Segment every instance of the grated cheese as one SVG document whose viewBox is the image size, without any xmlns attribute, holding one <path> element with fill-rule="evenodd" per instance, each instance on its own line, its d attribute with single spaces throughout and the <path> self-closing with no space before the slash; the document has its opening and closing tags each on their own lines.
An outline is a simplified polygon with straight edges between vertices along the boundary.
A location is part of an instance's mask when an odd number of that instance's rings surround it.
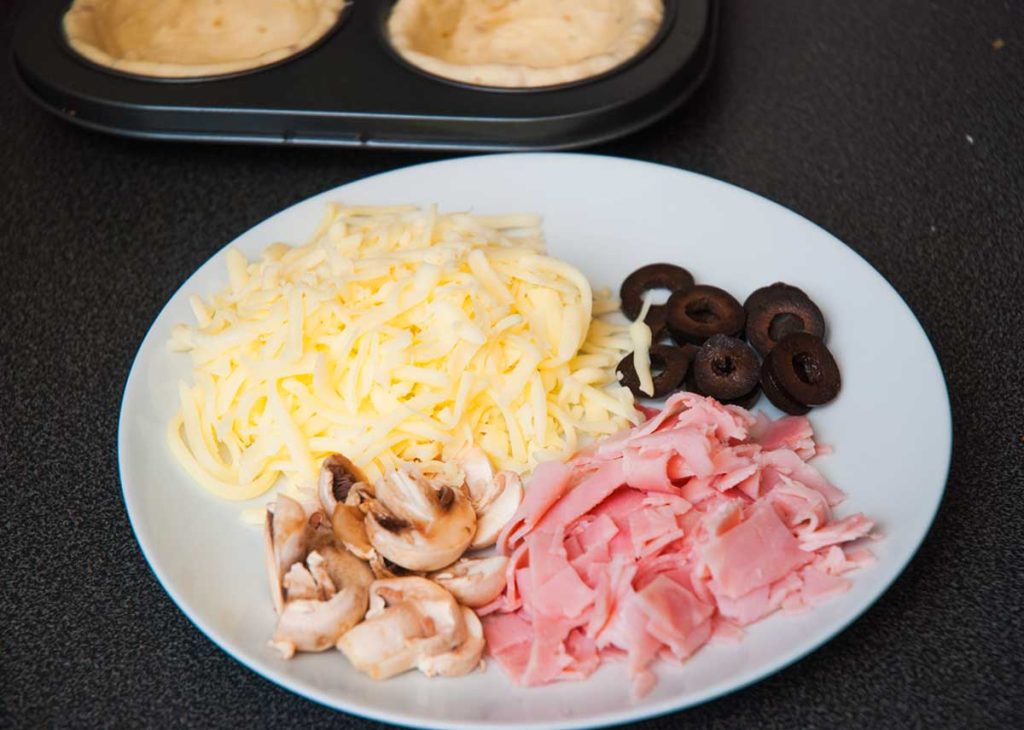
<svg viewBox="0 0 1024 730">
<path fill-rule="evenodd" d="M 645 323 L 645 319 L 652 305 L 653 291 L 645 294 L 641 310 L 636 320 L 631 323 L 628 330 L 633 350 L 633 364 L 639 383 L 639 390 L 649 396 L 653 396 L 654 391 L 653 378 L 651 368 L 650 351 L 652 344 L 652 333 L 649 326 Z"/>
<path fill-rule="evenodd" d="M 351 208 L 330 203 L 311 240 L 300 247 L 275 242 L 251 263 L 234 248 L 226 253 L 227 287 L 206 300 L 194 295 L 188 300 L 196 323 L 174 327 L 169 348 L 191 355 L 193 382 L 179 384 L 180 410 L 168 425 L 169 449 L 193 479 L 223 499 L 250 500 L 282 482 L 292 492 L 315 485 L 317 466 L 331 452 L 342 452 L 374 479 L 401 460 L 446 460 L 467 444 L 480 446 L 500 469 L 529 470 L 541 459 L 564 458 L 596 436 L 614 432 L 639 420 L 629 391 L 617 384 L 614 367 L 636 339 L 632 330 L 610 318 L 618 306 L 607 290 L 595 293 L 577 268 L 546 255 L 536 215 L 477 216 L 404 206 Z"/>
</svg>

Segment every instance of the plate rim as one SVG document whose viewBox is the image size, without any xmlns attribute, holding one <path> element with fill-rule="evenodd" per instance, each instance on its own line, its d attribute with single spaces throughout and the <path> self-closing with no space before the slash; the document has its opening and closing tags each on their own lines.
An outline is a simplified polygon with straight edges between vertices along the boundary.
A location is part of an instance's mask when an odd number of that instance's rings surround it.
<svg viewBox="0 0 1024 730">
<path fill-rule="evenodd" d="M 263 218 L 214 251 L 174 290 L 154 317 L 137 348 L 123 389 L 118 419 L 117 438 L 118 476 L 125 508 L 134 537 L 150 570 L 171 601 L 204 636 L 234 661 L 273 685 L 330 709 L 366 719 L 409 727 L 460 730 L 525 726 L 536 729 L 567 730 L 583 727 L 598 728 L 658 717 L 692 708 L 739 691 L 778 673 L 828 644 L 871 610 L 903 574 L 931 532 L 947 491 L 952 459 L 953 433 L 952 408 L 945 374 L 928 332 L 896 287 L 861 254 L 825 228 L 776 201 L 735 184 L 693 171 L 653 162 L 592 153 L 535 152 L 469 155 L 408 165 L 357 178 L 306 197 Z M 508 158 L 561 159 L 567 158 L 584 159 L 600 164 L 641 166 L 699 179 L 702 185 L 731 187 L 732 192 L 772 206 L 785 214 L 817 229 L 849 254 L 856 257 L 884 282 L 907 312 L 926 343 L 931 355 L 929 366 L 935 370 L 943 391 L 945 408 L 939 409 L 947 424 L 942 485 L 930 509 L 925 528 L 889 579 L 872 598 L 850 616 L 838 622 L 822 640 L 809 646 L 800 646 L 759 668 L 739 673 L 750 675 L 723 688 L 714 686 L 685 699 L 666 699 L 640 710 L 630 706 L 606 713 L 597 720 L 569 720 L 512 723 L 500 720 L 431 722 L 401 711 L 382 711 L 362 704 L 343 704 L 317 688 L 302 687 L 284 672 L 266 672 L 234 651 L 187 603 L 158 566 L 159 560 L 136 523 L 140 509 L 126 484 L 125 443 L 128 437 L 127 415 L 129 403 L 141 377 L 139 361 L 156 325 L 170 306 L 189 286 L 196 276 L 226 250 L 271 219 L 284 215 L 321 197 L 337 194 L 352 185 L 419 168 L 457 166 L 483 160 Z"/>
</svg>

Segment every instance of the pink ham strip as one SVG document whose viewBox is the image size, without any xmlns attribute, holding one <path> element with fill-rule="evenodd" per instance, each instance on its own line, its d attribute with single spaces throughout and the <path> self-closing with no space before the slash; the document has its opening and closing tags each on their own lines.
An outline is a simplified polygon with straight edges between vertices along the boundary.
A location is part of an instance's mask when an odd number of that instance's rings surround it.
<svg viewBox="0 0 1024 730">
<path fill-rule="evenodd" d="M 569 486 L 572 472 L 568 466 L 559 462 L 551 461 L 540 464 L 534 471 L 529 481 L 530 487 L 518 509 L 499 536 L 497 544 L 499 550 L 507 554 L 510 550 L 515 548 L 528 532 L 536 526 L 544 515 L 559 499 Z"/>
<path fill-rule="evenodd" d="M 530 643 L 533 637 L 532 626 L 515 613 L 505 613 L 484 617 L 482 622 L 488 649 L 494 653 L 498 653 L 516 645 Z"/>
<path fill-rule="evenodd" d="M 586 629 L 587 635 L 595 639 L 599 647 L 607 646 L 608 642 L 604 640 L 605 633 L 619 605 L 632 590 L 632 583 L 637 571 L 637 565 L 621 561 L 612 561 L 606 574 L 607 580 L 598 590 L 599 596 L 595 603 L 595 610 Z M 598 601 L 602 602 L 600 606 L 596 605 Z"/>
<path fill-rule="evenodd" d="M 607 546 L 609 542 L 619 530 L 612 519 L 606 515 L 602 514 L 593 519 L 589 525 L 579 534 L 578 539 L 583 551 L 586 552 L 599 546 Z"/>
<path fill-rule="evenodd" d="M 584 679 L 595 671 L 600 663 L 600 657 L 595 643 L 579 628 L 574 628 L 569 634 L 566 640 L 566 650 L 575 662 L 563 670 L 561 678 L 566 679 Z"/>
<path fill-rule="evenodd" d="M 677 426 L 683 428 L 704 428 L 710 426 L 715 437 L 723 443 L 743 441 L 747 439 L 750 427 L 754 424 L 754 417 L 744 410 L 736 407 L 723 407 L 714 399 L 702 397 L 693 393 L 682 393 L 685 403 L 690 407 L 677 417 Z"/>
<path fill-rule="evenodd" d="M 744 635 L 743 629 L 728 621 L 716 616 L 713 620 L 713 625 L 711 641 L 732 644 L 736 644 L 740 642 Z"/>
<path fill-rule="evenodd" d="M 680 491 L 672 482 L 668 474 L 667 462 L 675 455 L 670 451 L 653 452 L 648 450 L 642 451 L 638 449 L 626 449 L 622 460 L 624 481 L 634 488 L 643 491 L 655 491 L 676 494 Z"/>
<path fill-rule="evenodd" d="M 747 518 L 703 547 L 702 554 L 722 595 L 731 598 L 738 598 L 757 588 L 770 584 L 813 559 L 813 555 L 801 549 L 797 541 L 770 504 L 762 503 L 755 507 Z"/>
<path fill-rule="evenodd" d="M 624 433 L 627 441 L 637 441 L 654 432 L 688 407 L 686 393 L 677 393 L 666 400 L 665 406 L 659 412 L 637 427 Z"/>
<path fill-rule="evenodd" d="M 607 546 L 602 546 L 582 555 L 574 560 L 569 561 L 573 568 L 587 586 L 592 589 L 596 590 L 602 576 L 606 573 L 607 567 L 611 560 L 610 551 Z"/>
<path fill-rule="evenodd" d="M 554 619 L 573 619 L 581 615 L 594 601 L 594 594 L 567 560 L 561 532 L 537 531 L 527 538 L 530 562 L 529 577 L 531 582 L 529 591 L 531 609 L 534 615 Z M 524 603 L 528 598 L 524 595 Z"/>
<path fill-rule="evenodd" d="M 797 613 L 849 589 L 849 580 L 841 575 L 874 559 L 868 550 L 846 544 L 869 535 L 874 523 L 860 514 L 833 521 L 830 509 L 845 496 L 805 460 L 821 452 L 804 417 L 785 418 L 775 422 L 688 392 L 670 398 L 666 408 L 644 423 L 577 454 L 568 465 L 541 465 L 528 485 L 527 498 L 504 533 L 498 547 L 511 556 L 505 593 L 480 611 L 490 652 L 517 684 L 531 685 L 589 676 L 603 660 L 625 658 L 635 697 L 650 691 L 656 680 L 652 667 L 658 657 L 682 663 L 709 640 L 739 641 L 743 626 L 779 610 Z"/>
<path fill-rule="evenodd" d="M 844 553 L 850 565 L 857 568 L 865 567 L 874 563 L 876 559 L 874 555 L 869 549 L 860 547 L 858 548 L 845 548 Z"/>
<path fill-rule="evenodd" d="M 718 496 L 719 494 L 712 485 L 713 477 L 705 477 L 703 478 L 693 477 L 684 484 L 681 489 L 682 496 L 690 502 L 696 504 Z"/>
<path fill-rule="evenodd" d="M 822 572 L 811 565 L 800 572 L 803 582 L 801 593 L 805 601 L 811 604 L 819 603 L 849 590 L 851 584 L 849 580 Z"/>
<path fill-rule="evenodd" d="M 636 576 L 633 582 L 635 590 L 641 590 L 660 575 L 666 575 L 688 589 L 692 588 L 692 582 L 689 576 L 689 563 L 684 555 L 672 552 L 651 557 L 639 562 Z"/>
<path fill-rule="evenodd" d="M 662 574 L 635 595 L 648 619 L 648 632 L 666 646 L 679 659 L 685 659 L 710 637 L 710 630 L 705 632 L 701 627 L 709 622 L 716 608 L 698 600 L 693 593 Z"/>
<path fill-rule="evenodd" d="M 801 535 L 800 545 L 803 550 L 812 552 L 838 543 L 849 542 L 865 536 L 874 528 L 874 522 L 868 519 L 860 512 L 824 526 L 808 534 Z"/>
<path fill-rule="evenodd" d="M 779 475 L 779 482 L 767 497 L 788 526 L 799 536 L 813 532 L 828 521 L 830 512 L 827 500 L 820 492 L 808 488 L 784 475 Z"/>
<path fill-rule="evenodd" d="M 677 516 L 681 516 L 692 510 L 692 504 L 680 496 L 673 494 L 654 493 L 644 496 L 643 503 L 643 507 L 669 507 Z"/>
<path fill-rule="evenodd" d="M 796 573 L 789 573 L 771 585 L 765 585 L 752 591 L 737 599 L 732 599 L 716 593 L 715 601 L 721 616 L 739 626 L 744 626 L 754 622 L 777 610 L 790 595 L 801 588 L 801 581 Z"/>
<path fill-rule="evenodd" d="M 557 619 L 545 617 L 535 617 L 531 623 L 533 630 L 533 639 L 530 649 L 529 659 L 520 679 L 525 686 L 543 684 L 555 679 L 574 662 L 566 650 L 565 641 L 572 626 L 564 619 Z"/>
<path fill-rule="evenodd" d="M 652 435 L 642 442 L 644 452 L 667 455 L 666 461 L 672 461 L 672 466 L 667 475 L 671 479 L 678 479 L 690 476 L 710 476 L 715 473 L 712 458 L 713 440 L 702 431 L 685 430 L 670 428 Z M 627 453 L 637 450 L 635 444 Z"/>
<path fill-rule="evenodd" d="M 820 452 L 813 439 L 813 432 L 809 421 L 806 416 L 786 416 L 775 421 L 771 421 L 762 413 L 758 413 L 755 425 L 751 430 L 751 438 L 765 450 L 769 451 L 785 448 L 792 450 L 806 461 Z"/>
<path fill-rule="evenodd" d="M 580 542 L 579 535 L 573 534 L 566 538 L 564 542 L 564 546 L 567 558 L 570 562 L 582 556 L 585 551 Z"/>
<path fill-rule="evenodd" d="M 595 507 L 626 482 L 621 461 L 614 461 L 603 465 L 596 471 L 586 477 L 561 500 L 549 509 L 537 525 L 536 529 L 550 529 L 555 526 L 571 525 L 574 521 Z"/>
<path fill-rule="evenodd" d="M 752 501 L 760 497 L 762 488 L 761 481 L 761 473 L 756 470 L 753 474 L 736 485 L 736 490 Z"/>
<path fill-rule="evenodd" d="M 827 500 L 830 506 L 834 506 L 840 503 L 845 497 L 844 493 L 832 485 L 812 466 L 804 462 L 796 452 L 788 449 L 778 449 L 778 450 L 762 452 L 760 459 L 762 466 L 773 466 L 775 470 L 821 493 Z"/>
<path fill-rule="evenodd" d="M 668 508 L 663 507 L 638 510 L 628 516 L 629 531 L 635 558 L 645 554 L 644 550 L 648 543 L 661 539 L 668 535 L 676 535 L 673 539 L 682 536 L 682 531 L 678 529 L 674 513 Z"/>
</svg>

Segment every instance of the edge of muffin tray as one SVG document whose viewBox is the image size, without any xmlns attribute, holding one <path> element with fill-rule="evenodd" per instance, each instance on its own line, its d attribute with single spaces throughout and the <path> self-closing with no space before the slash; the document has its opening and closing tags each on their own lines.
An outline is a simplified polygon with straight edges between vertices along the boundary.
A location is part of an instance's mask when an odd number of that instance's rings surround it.
<svg viewBox="0 0 1024 730">
<path fill-rule="evenodd" d="M 39 0 L 26 4 L 17 20 L 11 58 L 16 77 L 29 97 L 59 117 L 80 126 L 125 137 L 223 143 L 282 144 L 313 146 L 492 151 L 564 149 L 594 144 L 620 137 L 653 123 L 680 105 L 698 88 L 711 66 L 718 27 L 718 0 L 667 0 L 664 26 L 648 48 L 626 64 L 599 76 L 563 85 L 538 89 L 499 89 L 471 86 L 434 77 L 405 63 L 392 49 L 383 28 L 392 3 L 354 0 L 323 40 L 293 57 L 260 69 L 205 79 L 150 79 L 103 69 L 73 53 L 62 36 L 60 22 L 70 0 Z"/>
</svg>

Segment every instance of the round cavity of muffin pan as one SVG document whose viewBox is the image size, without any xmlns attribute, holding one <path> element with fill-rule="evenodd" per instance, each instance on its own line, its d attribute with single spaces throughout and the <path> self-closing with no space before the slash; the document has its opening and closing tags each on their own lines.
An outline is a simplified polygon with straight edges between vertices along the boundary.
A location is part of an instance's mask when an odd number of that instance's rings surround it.
<svg viewBox="0 0 1024 730">
<path fill-rule="evenodd" d="M 242 77 L 280 67 L 303 57 L 321 47 L 332 39 L 345 23 L 350 15 L 357 0 L 345 0 L 340 9 L 336 20 L 317 40 L 287 56 L 259 66 L 205 75 L 183 76 L 158 76 L 129 71 L 102 64 L 87 57 L 74 48 L 69 41 L 64 26 L 64 17 L 71 8 L 72 0 L 68 0 L 65 10 L 60 15 L 55 29 L 61 49 L 72 57 L 78 62 L 96 70 L 115 76 L 132 80 L 170 84 L 210 82 Z"/>
<path fill-rule="evenodd" d="M 677 0 L 663 0 L 663 12 L 660 26 L 648 42 L 634 54 L 613 67 L 596 74 L 571 81 L 543 86 L 498 86 L 478 84 L 435 74 L 407 60 L 393 45 L 388 28 L 388 23 L 393 8 L 399 0 L 387 0 L 379 3 L 379 10 L 377 27 L 380 41 L 392 59 L 405 68 L 430 80 L 473 91 L 508 93 L 514 94 L 556 91 L 575 88 L 604 80 L 624 72 L 639 63 L 663 42 L 675 20 Z"/>
</svg>

